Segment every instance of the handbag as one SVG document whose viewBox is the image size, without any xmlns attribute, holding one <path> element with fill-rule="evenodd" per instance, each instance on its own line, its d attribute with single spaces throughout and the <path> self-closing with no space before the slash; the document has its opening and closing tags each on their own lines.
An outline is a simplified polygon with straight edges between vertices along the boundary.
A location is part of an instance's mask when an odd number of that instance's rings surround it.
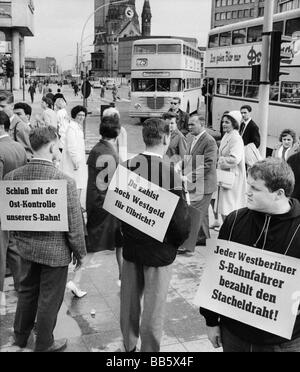
<svg viewBox="0 0 300 372">
<path fill-rule="evenodd" d="M 257 162 L 262 160 L 263 159 L 259 151 L 256 147 L 254 143 L 251 143 L 246 146 L 245 147 L 245 163 L 250 167 L 251 167 Z"/>
<path fill-rule="evenodd" d="M 225 189 L 232 189 L 234 184 L 235 178 L 235 174 L 232 172 L 219 169 L 217 169 L 217 185 Z"/>
</svg>

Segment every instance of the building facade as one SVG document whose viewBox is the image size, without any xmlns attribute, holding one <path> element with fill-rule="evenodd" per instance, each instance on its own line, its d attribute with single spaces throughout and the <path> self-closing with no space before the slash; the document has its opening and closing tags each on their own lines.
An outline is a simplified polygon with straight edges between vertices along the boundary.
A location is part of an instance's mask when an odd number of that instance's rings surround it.
<svg viewBox="0 0 300 372">
<path fill-rule="evenodd" d="M 135 0 L 128 0 L 128 2 L 123 4 L 114 4 L 119 0 L 95 0 L 95 10 L 99 9 L 95 14 L 95 51 L 92 55 L 92 71 L 94 76 L 103 77 L 117 77 L 119 74 L 119 40 L 128 37 L 138 37 L 142 35 L 140 25 L 139 18 L 136 11 Z M 142 29 L 148 37 L 151 32 L 151 10 L 149 0 L 145 0 L 142 16 Z M 126 15 L 126 10 L 129 6 L 133 12 L 132 18 Z M 145 27 L 144 23 L 148 23 Z"/>
<path fill-rule="evenodd" d="M 211 28 L 219 27 L 225 25 L 263 16 L 264 14 L 264 0 L 212 0 Z M 274 13 L 283 12 L 289 10 L 295 9 L 300 7 L 300 0 L 275 0 L 274 9 Z"/>
<path fill-rule="evenodd" d="M 1 58 L 4 59 L 10 58 L 14 61 L 14 66 L 13 89 L 20 89 L 21 85 L 20 74 L 20 68 L 25 66 L 25 37 L 30 37 L 34 36 L 34 28 L 33 24 L 34 12 L 34 7 L 33 0 L 2 0 L 0 3 L 0 41 L 5 47 L 0 53 Z"/>
</svg>

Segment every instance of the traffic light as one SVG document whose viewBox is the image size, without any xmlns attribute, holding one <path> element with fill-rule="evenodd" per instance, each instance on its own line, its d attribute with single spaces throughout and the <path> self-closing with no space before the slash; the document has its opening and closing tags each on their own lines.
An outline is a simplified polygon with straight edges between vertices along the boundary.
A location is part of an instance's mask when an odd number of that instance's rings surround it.
<svg viewBox="0 0 300 372">
<path fill-rule="evenodd" d="M 282 31 L 273 31 L 271 34 L 271 42 L 270 57 L 270 61 L 269 80 L 271 84 L 272 85 L 279 81 L 280 76 L 283 75 L 287 75 L 290 73 L 282 72 L 280 71 L 282 55 L 282 43 L 287 41 L 282 39 Z"/>
<path fill-rule="evenodd" d="M 21 67 L 20 70 L 20 78 L 24 78 L 24 67 Z"/>
<path fill-rule="evenodd" d="M 81 80 L 84 80 L 84 71 L 81 71 L 81 75 L 80 73 L 81 77 Z"/>
<path fill-rule="evenodd" d="M 8 60 L 6 63 L 6 75 L 8 78 L 12 78 L 14 75 L 14 64 L 12 60 Z"/>
</svg>

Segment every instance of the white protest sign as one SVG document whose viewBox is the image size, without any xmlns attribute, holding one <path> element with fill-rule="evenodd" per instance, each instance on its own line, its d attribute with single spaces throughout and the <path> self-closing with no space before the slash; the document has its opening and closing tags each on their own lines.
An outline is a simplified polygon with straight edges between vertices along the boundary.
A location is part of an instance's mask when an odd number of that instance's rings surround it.
<svg viewBox="0 0 300 372">
<path fill-rule="evenodd" d="M 67 201 L 67 180 L 52 180 L 50 181 L 0 181 L 0 212 L 1 226 L 2 230 L 13 231 L 37 231 L 41 232 L 52 231 L 60 231 L 65 232 L 69 230 L 68 224 Z"/>
<path fill-rule="evenodd" d="M 268 252 L 231 242 L 220 240 L 207 240 L 208 257 L 206 267 L 194 303 L 199 306 L 257 328 L 287 339 L 291 339 L 300 300 L 299 292 L 300 288 L 300 260 L 290 257 Z"/>
<path fill-rule="evenodd" d="M 119 165 L 109 186 L 103 208 L 116 217 L 146 234 L 159 241 L 163 242 L 166 232 L 179 200 L 179 197 L 139 176 L 139 175 L 130 171 L 123 166 Z"/>
</svg>

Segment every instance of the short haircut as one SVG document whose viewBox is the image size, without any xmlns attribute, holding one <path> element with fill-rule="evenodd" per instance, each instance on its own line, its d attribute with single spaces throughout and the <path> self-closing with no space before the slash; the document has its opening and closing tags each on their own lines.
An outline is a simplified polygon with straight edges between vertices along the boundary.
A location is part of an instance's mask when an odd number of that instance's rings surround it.
<svg viewBox="0 0 300 372">
<path fill-rule="evenodd" d="M 201 114 L 194 114 L 190 116 L 190 119 L 195 117 L 196 119 L 197 117 L 197 121 L 204 122 L 202 121 L 206 122 L 206 118 L 205 115 Z"/>
<path fill-rule="evenodd" d="M 102 115 L 103 117 L 116 116 L 117 116 L 119 120 L 120 118 L 120 114 L 118 110 L 114 107 L 110 107 L 110 108 L 104 110 Z"/>
<path fill-rule="evenodd" d="M 87 110 L 84 106 L 78 105 L 74 107 L 73 107 L 71 111 L 71 118 L 74 119 L 75 119 L 78 114 L 78 113 L 83 112 L 85 113 L 85 116 L 87 116 Z"/>
<path fill-rule="evenodd" d="M 170 120 L 174 118 L 176 118 L 177 120 L 178 117 L 176 113 L 172 112 L 166 112 L 168 113 L 164 113 L 162 117 L 163 120 Z"/>
<path fill-rule="evenodd" d="M 57 91 L 59 94 L 61 91 L 61 89 L 58 88 Z"/>
<path fill-rule="evenodd" d="M 224 114 L 221 119 L 221 124 L 222 122 L 225 117 L 229 119 L 232 125 L 233 129 L 238 130 L 239 130 L 240 126 L 240 125 L 233 117 L 228 114 Z"/>
<path fill-rule="evenodd" d="M 275 192 L 280 189 L 283 189 L 287 197 L 291 196 L 294 189 L 295 183 L 295 177 L 293 172 L 291 168 L 283 159 L 275 158 L 268 158 L 268 159 L 258 162 L 251 167 L 248 171 L 248 175 L 252 177 L 255 181 L 256 180 L 260 179 L 264 181 L 266 186 L 270 192 Z"/>
<path fill-rule="evenodd" d="M 173 97 L 173 100 L 178 100 L 179 104 L 181 104 L 181 98 L 179 97 Z"/>
<path fill-rule="evenodd" d="M 115 115 L 113 116 L 106 116 L 102 118 L 100 125 L 100 131 L 99 129 L 100 135 L 104 138 L 109 139 L 113 139 L 117 138 L 120 133 L 121 128 L 119 118 Z"/>
<path fill-rule="evenodd" d="M 14 110 L 19 109 L 23 109 L 24 113 L 30 117 L 31 117 L 32 113 L 32 107 L 28 104 L 24 102 L 19 102 L 14 105 Z"/>
<path fill-rule="evenodd" d="M 240 110 L 240 111 L 245 110 L 246 110 L 251 113 L 252 111 L 252 107 L 249 105 L 243 105 Z"/>
<path fill-rule="evenodd" d="M 160 145 L 164 135 L 165 135 L 169 136 L 170 132 L 170 128 L 166 121 L 163 120 L 159 118 L 152 118 L 145 121 L 143 127 L 143 140 L 147 147 L 154 147 Z"/>
<path fill-rule="evenodd" d="M 12 93 L 8 91 L 4 90 L 0 92 L 0 102 L 6 101 L 8 104 L 12 104 L 14 101 L 14 97 Z"/>
<path fill-rule="evenodd" d="M 8 116 L 4 111 L 0 111 L 0 125 L 5 127 L 4 128 L 5 132 L 9 132 L 10 126 L 10 120 Z"/>
<path fill-rule="evenodd" d="M 47 97 L 42 97 L 42 102 L 43 100 L 46 104 L 48 108 L 52 108 L 53 106 L 53 102 L 51 98 Z"/>
<path fill-rule="evenodd" d="M 30 143 L 33 150 L 33 151 L 37 151 L 41 149 L 44 146 L 58 139 L 58 137 L 57 132 L 55 128 L 51 126 L 42 126 L 44 127 L 39 127 L 34 129 L 30 132 L 29 137 Z"/>
<path fill-rule="evenodd" d="M 288 135 L 290 135 L 293 139 L 293 144 L 295 144 L 297 140 L 297 137 L 296 132 L 290 129 L 285 129 L 285 131 L 284 129 L 280 135 L 279 140 L 281 143 L 283 139 L 283 138 L 287 136 Z"/>
</svg>

